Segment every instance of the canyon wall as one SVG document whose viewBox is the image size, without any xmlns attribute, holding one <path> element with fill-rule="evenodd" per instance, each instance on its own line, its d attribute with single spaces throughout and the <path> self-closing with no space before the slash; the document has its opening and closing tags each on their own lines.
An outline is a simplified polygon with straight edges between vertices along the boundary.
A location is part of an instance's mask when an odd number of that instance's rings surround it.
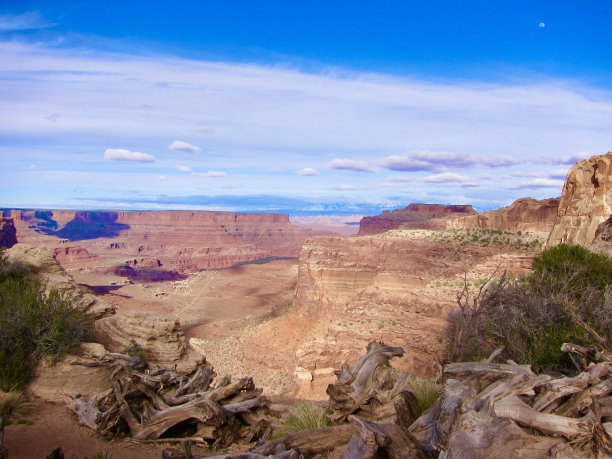
<svg viewBox="0 0 612 459">
<path fill-rule="evenodd" d="M 510 256 L 500 255 L 498 249 L 481 246 L 462 247 L 448 240 L 437 238 L 435 232 L 427 231 L 396 231 L 379 235 L 354 238 L 316 237 L 307 239 L 300 254 L 298 278 L 292 313 L 302 325 L 302 333 L 315 328 L 319 329 L 317 338 L 303 344 L 296 354 L 296 376 L 299 388 L 298 397 L 317 397 L 324 393 L 326 385 L 334 380 L 333 370 L 345 362 L 353 362 L 360 356 L 368 342 L 376 338 L 403 347 L 407 354 L 396 362 L 399 369 L 423 376 L 434 376 L 438 370 L 438 358 L 444 354 L 443 338 L 449 312 L 457 309 L 455 296 L 463 279 L 463 274 L 469 272 L 469 281 L 473 282 L 489 275 L 497 268 L 518 273 L 528 272 L 532 258 L 523 254 Z"/>
<path fill-rule="evenodd" d="M 12 218 L 0 217 L 0 248 L 9 248 L 17 243 L 16 229 Z"/>
<path fill-rule="evenodd" d="M 404 209 L 398 209 L 391 211 L 384 211 L 381 215 L 361 218 L 358 235 L 360 236 L 378 234 L 394 229 L 407 228 L 414 228 L 438 230 L 445 229 L 446 225 L 446 219 L 462 215 L 468 215 L 476 213 L 471 205 L 451 205 L 425 204 L 417 204 L 413 203 Z"/>
<path fill-rule="evenodd" d="M 112 212 L 108 211 L 59 211 L 11 210 L 3 212 L 14 219 L 20 241 L 44 247 L 57 254 L 59 262 L 92 264 L 94 258 L 106 259 L 111 265 L 118 259 L 130 267 L 138 269 L 169 270 L 184 273 L 205 269 L 227 267 L 239 262 L 268 257 L 298 257 L 304 238 L 317 233 L 291 225 L 287 214 L 173 211 Z"/>
<path fill-rule="evenodd" d="M 565 181 L 563 188 L 556 219 L 546 245 L 553 246 L 562 243 L 588 245 L 595 239 L 598 227 L 612 216 L 612 151 L 604 155 L 598 155 L 576 163 L 570 170 Z"/>
<path fill-rule="evenodd" d="M 448 229 L 457 228 L 470 228 L 493 229 L 512 232 L 523 231 L 531 231 L 543 233 L 550 233 L 553 227 L 557 215 L 559 204 L 559 199 L 555 198 L 547 199 L 539 201 L 531 198 L 521 198 L 512 203 L 510 206 L 499 209 L 457 218 L 450 220 L 447 225 Z"/>
</svg>

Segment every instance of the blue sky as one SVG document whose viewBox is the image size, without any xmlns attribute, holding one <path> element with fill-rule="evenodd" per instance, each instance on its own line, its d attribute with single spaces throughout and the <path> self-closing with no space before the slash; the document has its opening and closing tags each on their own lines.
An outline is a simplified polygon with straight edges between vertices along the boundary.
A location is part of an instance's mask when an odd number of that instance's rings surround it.
<svg viewBox="0 0 612 459">
<path fill-rule="evenodd" d="M 233 1 L 153 2 L 53 2 L 4 0 L 0 6 L 0 207 L 233 210 L 302 213 L 372 213 L 417 202 L 472 204 L 479 210 L 501 207 L 524 195 L 540 199 L 559 195 L 566 172 L 576 160 L 612 150 L 612 3 L 608 1 L 307 1 Z"/>
</svg>

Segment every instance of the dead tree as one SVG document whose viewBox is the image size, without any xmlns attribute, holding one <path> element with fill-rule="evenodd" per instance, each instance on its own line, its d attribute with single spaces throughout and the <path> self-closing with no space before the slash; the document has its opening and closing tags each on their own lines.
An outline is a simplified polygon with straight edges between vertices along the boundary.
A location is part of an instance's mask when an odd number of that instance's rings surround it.
<svg viewBox="0 0 612 459">
<path fill-rule="evenodd" d="M 112 368 L 110 379 L 113 389 L 100 398 L 94 397 L 87 401 L 75 396 L 69 406 L 77 415 L 81 423 L 102 434 L 127 434 L 135 440 L 145 441 L 158 439 L 183 441 L 187 439 L 221 449 L 233 443 L 247 443 L 267 437 L 272 429 L 267 417 L 266 400 L 261 394 L 262 389 L 256 388 L 251 378 L 247 377 L 233 381 L 227 378 L 212 382 L 216 375 L 209 364 L 204 363 L 190 374 L 182 374 L 170 369 L 149 370 L 145 362 L 140 359 L 120 354 L 107 354 L 86 362 L 78 361 L 73 364 L 93 366 L 104 366 Z"/>
</svg>

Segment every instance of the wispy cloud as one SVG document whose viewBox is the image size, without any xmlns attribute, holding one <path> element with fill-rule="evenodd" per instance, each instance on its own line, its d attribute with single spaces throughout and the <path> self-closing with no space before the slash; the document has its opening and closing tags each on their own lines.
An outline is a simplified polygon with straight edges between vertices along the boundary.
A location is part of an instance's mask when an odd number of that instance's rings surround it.
<svg viewBox="0 0 612 459">
<path fill-rule="evenodd" d="M 304 168 L 298 171 L 298 175 L 303 176 L 315 176 L 319 174 L 318 171 L 312 168 Z"/>
<path fill-rule="evenodd" d="M 556 189 L 560 192 L 563 185 L 563 180 L 554 179 L 548 178 L 535 178 L 535 179 L 508 186 L 507 189 L 515 190 L 526 189 L 534 189 L 547 188 Z"/>
<path fill-rule="evenodd" d="M 392 155 L 387 157 L 380 161 L 380 165 L 385 168 L 396 171 L 443 171 L 453 169 L 478 168 L 478 167 L 487 168 L 505 167 L 519 164 L 521 161 L 508 156 L 486 156 L 480 157 L 468 154 L 449 152 L 418 151 L 414 152 L 409 152 L 402 155 Z"/>
<path fill-rule="evenodd" d="M 169 146 L 170 149 L 183 151 L 188 152 L 197 152 L 202 150 L 201 148 L 180 140 L 174 140 Z"/>
<path fill-rule="evenodd" d="M 182 172 L 192 172 L 192 170 L 189 166 L 181 165 L 176 167 L 178 168 L 177 169 Z"/>
<path fill-rule="evenodd" d="M 376 168 L 371 162 L 363 161 L 348 159 L 335 159 L 330 162 L 328 166 L 333 169 L 344 170 L 356 171 L 361 172 L 375 172 Z"/>
<path fill-rule="evenodd" d="M 207 172 L 198 174 L 201 176 L 212 177 L 223 177 L 227 176 L 227 173 L 223 171 L 216 171 L 212 170 Z"/>
<path fill-rule="evenodd" d="M 23 30 L 47 28 L 55 25 L 56 24 L 46 20 L 37 12 L 28 12 L 16 15 L 6 14 L 0 15 L 0 32 L 6 32 Z"/>
<path fill-rule="evenodd" d="M 104 158 L 106 159 L 118 161 L 128 161 L 145 163 L 149 163 L 156 162 L 156 158 L 150 154 L 138 152 L 133 152 L 129 150 L 125 149 L 106 149 L 104 153 Z"/>
<path fill-rule="evenodd" d="M 476 187 L 480 185 L 480 181 L 471 177 L 459 175 L 454 173 L 444 173 L 425 177 L 423 180 L 426 183 L 430 184 L 434 184 L 438 186 L 455 187 Z"/>
<path fill-rule="evenodd" d="M 586 152 L 580 152 L 568 156 L 556 157 L 548 158 L 548 160 L 544 159 L 543 162 L 548 162 L 554 165 L 572 165 L 579 161 L 586 159 L 592 155 Z"/>
</svg>

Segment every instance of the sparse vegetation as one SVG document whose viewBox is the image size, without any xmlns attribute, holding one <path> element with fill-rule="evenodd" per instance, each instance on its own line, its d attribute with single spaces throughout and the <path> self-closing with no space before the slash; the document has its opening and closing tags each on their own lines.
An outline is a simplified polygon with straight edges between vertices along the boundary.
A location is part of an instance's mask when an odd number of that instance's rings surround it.
<svg viewBox="0 0 612 459">
<path fill-rule="evenodd" d="M 331 423 L 323 407 L 313 402 L 306 402 L 295 407 L 281 428 L 277 429 L 274 433 L 273 438 L 279 438 L 285 435 L 296 432 L 308 429 L 324 427 L 330 427 Z"/>
<path fill-rule="evenodd" d="M 612 262 L 607 256 L 593 253 L 582 247 L 562 245 L 550 249 L 535 257 L 532 270 L 529 275 L 516 280 L 505 275 L 482 286 L 474 295 L 466 286 L 458 296 L 459 309 L 451 320 L 449 355 L 453 361 L 478 360 L 489 354 L 495 346 L 501 345 L 505 347 L 503 357 L 522 363 L 529 363 L 538 371 L 555 371 L 570 372 L 574 370 L 573 362 L 560 349 L 563 342 L 570 342 L 584 346 L 597 346 L 609 348 L 612 341 Z"/>
<path fill-rule="evenodd" d="M 410 376 L 407 386 L 407 389 L 415 395 L 419 410 L 418 414 L 420 415 L 432 406 L 439 396 L 440 390 L 439 386 L 434 381 L 430 379 L 413 376 Z"/>
<path fill-rule="evenodd" d="M 43 357 L 54 363 L 67 353 L 69 349 L 85 337 L 90 329 L 90 321 L 86 315 L 72 307 L 72 296 L 53 288 L 48 288 L 24 266 L 10 266 L 0 258 L 0 390 L 7 391 L 20 388 L 29 381 L 36 362 Z"/>
<path fill-rule="evenodd" d="M 22 423 L 26 421 L 22 418 L 25 416 L 25 410 L 26 404 L 22 392 L 15 390 L 5 392 L 0 392 L 0 417 L 3 421 L 5 425 L 11 424 L 15 419 L 17 423 Z"/>
</svg>

